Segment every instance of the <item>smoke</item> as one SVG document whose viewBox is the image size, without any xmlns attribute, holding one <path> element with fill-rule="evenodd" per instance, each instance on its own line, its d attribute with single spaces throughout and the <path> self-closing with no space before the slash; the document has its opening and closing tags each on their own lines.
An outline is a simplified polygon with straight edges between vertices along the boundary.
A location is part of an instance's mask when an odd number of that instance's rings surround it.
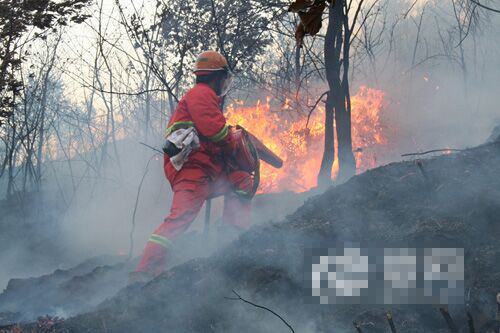
<svg viewBox="0 0 500 333">
<path fill-rule="evenodd" d="M 465 26 L 469 28 L 467 37 L 462 40 L 459 36 L 460 28 L 455 18 L 443 13 L 453 13 L 452 3 L 446 2 L 427 4 L 424 11 L 417 7 L 402 19 L 401 13 L 405 13 L 407 2 L 401 1 L 387 5 L 384 23 L 401 17 L 394 29 L 398 32 L 391 36 L 391 30 L 384 24 L 375 25 L 370 36 L 373 49 L 369 50 L 377 55 L 373 58 L 369 57 L 353 64 L 353 77 L 351 81 L 353 88 L 363 84 L 383 90 L 386 94 L 389 104 L 387 123 L 397 130 L 395 149 L 402 153 L 440 148 L 462 148 L 475 146 L 484 142 L 500 119 L 498 84 L 500 57 L 500 49 L 497 42 L 500 23 L 498 15 L 489 15 L 483 11 L 476 12 L 479 21 L 473 21 L 470 27 L 466 18 Z M 382 35 L 383 43 L 377 44 L 379 31 Z"/>
<path fill-rule="evenodd" d="M 48 161 L 43 193 L 39 196 L 30 196 L 25 202 L 19 203 L 15 200 L 5 211 L 9 213 L 2 216 L 2 238 L 6 238 L 2 244 L 1 261 L 2 273 L 0 286 L 5 286 L 9 278 L 35 276 L 51 272 L 55 269 L 73 267 L 88 258 L 108 254 L 122 256 L 125 260 L 130 247 L 130 234 L 132 226 L 132 218 L 141 178 L 146 171 L 146 162 L 155 153 L 148 150 L 135 141 L 120 141 L 120 165 L 114 161 L 106 163 L 98 176 L 88 172 L 87 163 L 74 159 L 70 173 L 66 163 L 55 161 Z M 167 183 L 162 174 L 162 159 L 153 157 L 140 192 L 135 220 L 136 228 L 133 236 L 134 244 L 134 255 L 138 254 L 155 225 L 161 223 L 163 217 L 168 211 L 170 201 Z"/>
<path fill-rule="evenodd" d="M 130 233 L 134 222 L 133 245 L 133 257 L 140 255 L 149 235 L 163 220 L 170 208 L 171 196 L 170 186 L 163 174 L 163 159 L 154 157 L 146 170 L 146 165 L 155 152 L 139 144 L 137 137 L 117 141 L 119 156 L 114 156 L 105 163 L 98 178 L 88 176 L 86 163 L 75 161 L 72 177 L 65 163 L 54 163 L 54 168 L 46 173 L 46 186 L 42 205 L 27 204 L 16 208 L 16 213 L 2 215 L 2 228 L 25 220 L 16 227 L 9 227 L 14 232 L 2 234 L 2 249 L 0 257 L 0 289 L 13 277 L 32 277 L 76 265 L 87 258 L 108 254 L 121 256 L 125 260 L 130 248 Z M 411 22 L 407 22 L 408 33 L 398 41 L 408 47 L 400 47 L 400 53 L 377 57 L 374 64 L 361 64 L 356 69 L 352 83 L 353 92 L 362 84 L 385 91 L 389 103 L 385 121 L 396 130 L 393 159 L 398 160 L 400 154 L 439 148 L 463 148 L 478 145 L 488 138 L 492 130 L 500 121 L 500 96 L 498 82 L 500 75 L 500 49 L 497 43 L 500 19 L 492 17 L 485 28 L 464 41 L 466 68 L 465 75 L 455 56 L 460 50 L 456 40 L 446 54 L 439 40 L 444 28 L 436 26 L 432 14 L 423 18 L 424 29 L 421 33 L 426 36 L 416 48 L 416 60 L 411 62 L 416 34 Z M 239 236 L 236 232 L 220 232 L 220 217 L 222 213 L 222 198 L 213 201 L 209 234 L 204 234 L 204 207 L 187 233 L 178 239 L 171 265 L 182 263 L 192 258 L 207 257 Z M 254 201 L 254 223 L 259 224 L 281 221 L 315 192 L 301 194 L 283 193 L 275 196 L 268 194 L 256 197 Z M 237 316 L 261 322 L 259 327 L 266 331 L 285 331 L 281 322 L 270 314 L 249 308 L 247 304 L 235 304 L 228 300 L 237 311 Z M 305 320 L 294 325 L 298 331 L 315 332 L 317 323 Z M 351 226 L 340 229 L 336 237 L 343 240 L 356 238 L 355 230 Z M 286 300 L 268 306 L 277 310 L 287 308 Z M 381 222 L 388 218 L 387 211 L 381 209 L 376 211 Z M 73 194 L 71 177 L 77 178 L 78 190 Z M 291 271 L 296 262 L 290 259 L 285 265 Z M 226 329 L 242 328 L 235 320 Z M 154 138 L 151 143 L 156 146 L 161 145 L 161 138 Z M 14 211 L 14 207 L 2 206 L 2 212 Z M 447 189 L 442 196 L 452 197 L 454 192 Z M 240 294 L 251 294 L 252 290 L 241 289 Z M 278 242 L 280 237 L 274 236 L 268 243 Z M 224 290 L 231 296 L 229 287 L 219 286 Z M 56 314 L 67 314 L 66 309 L 62 308 Z M 21 219 L 22 210 L 31 212 Z M 304 242 L 291 237 L 290 242 Z M 372 66 L 375 65 L 377 75 L 373 75 Z M 364 219 L 354 213 L 351 218 Z M 226 248 L 232 254 L 235 248 Z M 144 184 L 139 185 L 144 175 Z M 456 202 L 457 207 L 464 202 Z M 429 58 L 435 54 L 441 56 Z"/>
</svg>

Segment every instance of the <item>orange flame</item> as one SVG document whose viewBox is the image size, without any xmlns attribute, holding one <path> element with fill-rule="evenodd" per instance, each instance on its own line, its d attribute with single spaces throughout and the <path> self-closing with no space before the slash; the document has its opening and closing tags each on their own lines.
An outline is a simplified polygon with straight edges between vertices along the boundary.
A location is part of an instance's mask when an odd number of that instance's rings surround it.
<svg viewBox="0 0 500 333">
<path fill-rule="evenodd" d="M 272 110 L 269 96 L 264 104 L 259 100 L 255 106 L 249 107 L 240 102 L 229 105 L 226 117 L 229 123 L 234 125 L 239 124 L 256 136 L 270 149 L 284 160 L 284 166 L 280 169 L 275 169 L 265 163 L 261 163 L 261 182 L 258 193 L 266 193 L 280 191 L 291 191 L 300 192 L 308 190 L 316 186 L 316 179 L 320 168 L 323 151 L 324 117 L 324 106 L 318 106 L 311 118 L 306 129 L 307 118 L 294 119 L 288 100 L 279 110 Z M 356 162 L 358 172 L 377 166 L 377 156 L 373 147 L 387 143 L 386 130 L 382 123 L 381 112 L 384 108 L 384 95 L 382 91 L 361 86 L 357 94 L 351 98 L 352 112 L 352 126 L 353 148 L 355 152 Z M 338 172 L 338 162 L 336 158 L 331 172 L 335 177 Z"/>
</svg>

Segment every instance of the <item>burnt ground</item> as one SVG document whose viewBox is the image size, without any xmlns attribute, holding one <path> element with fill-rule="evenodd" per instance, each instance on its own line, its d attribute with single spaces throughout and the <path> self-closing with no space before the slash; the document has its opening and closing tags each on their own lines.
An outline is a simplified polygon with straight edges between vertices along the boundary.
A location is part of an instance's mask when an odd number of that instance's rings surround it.
<svg viewBox="0 0 500 333">
<path fill-rule="evenodd" d="M 123 263 L 123 258 L 102 256 L 90 259 L 70 269 L 65 270 L 59 269 L 50 274 L 43 275 L 35 278 L 19 279 L 11 279 L 6 288 L 0 296 L 0 327 L 15 322 L 32 320 L 42 315 L 49 314 L 53 316 L 65 317 L 90 310 L 97 305 L 104 299 L 113 295 L 126 285 L 126 275 L 131 266 Z"/>
<path fill-rule="evenodd" d="M 191 260 L 176 266 L 147 284 L 138 284 L 125 288 L 106 272 L 129 269 L 123 264 L 103 266 L 56 284 L 56 289 L 70 285 L 68 292 L 57 294 L 67 296 L 58 306 L 71 315 L 75 302 L 86 305 L 73 312 L 84 313 L 69 318 L 53 327 L 53 331 L 72 332 L 289 332 L 289 328 L 275 316 L 264 310 L 231 298 L 234 290 L 247 300 L 276 311 L 298 332 L 355 332 L 353 320 L 357 321 L 364 332 L 389 332 L 389 327 L 383 315 L 391 309 L 398 332 L 449 332 L 448 328 L 438 309 L 430 305 L 417 308 L 394 306 L 379 307 L 355 306 L 315 306 L 304 303 L 304 247 L 332 247 L 341 242 L 352 241 L 383 247 L 463 247 L 465 251 L 465 278 L 466 304 L 448 307 L 460 332 L 468 332 L 466 312 L 471 312 L 477 332 L 498 332 L 495 295 L 500 289 L 500 141 L 456 153 L 425 159 L 394 163 L 368 171 L 309 199 L 304 205 L 280 222 L 271 222 L 256 226 L 210 256 Z M 35 284 L 23 281 L 33 295 L 33 299 L 23 298 L 24 306 L 12 306 L 9 313 L 22 312 L 33 304 L 42 304 L 45 296 Z M 8 309 L 5 302 L 15 298 L 16 283 L 12 281 L 10 298 L 8 288 L 0 297 L 0 312 Z M 46 298 L 45 308 L 51 307 L 52 299 Z M 107 295 L 97 297 L 95 290 Z M 98 306 L 96 299 L 106 299 Z"/>
<path fill-rule="evenodd" d="M 31 322 L 40 318 L 42 323 L 53 323 L 53 318 L 67 318 L 93 309 L 106 299 L 113 296 L 127 284 L 128 273 L 136 268 L 139 258 L 128 261 L 126 256 L 101 256 L 89 259 L 70 269 L 58 269 L 51 273 L 29 278 L 11 278 L 0 296 L 0 332 L 12 330 L 16 323 Z M 12 216 L 2 216 L 1 223 L 9 222 L 8 228 L 4 228 L 7 232 L 0 231 L 0 253 L 21 241 L 30 244 L 31 247 L 19 255 L 30 258 L 27 269 L 36 265 L 41 266 L 45 263 L 59 260 L 72 254 L 68 244 L 59 244 L 49 239 L 57 233 L 56 216 L 47 216 L 43 221 L 33 222 L 35 218 L 27 219 L 25 223 L 10 227 L 18 217 L 11 213 Z M 169 266 L 173 267 L 190 259 L 205 257 L 234 240 L 237 235 L 233 229 L 221 229 L 220 218 L 222 211 L 222 198 L 214 200 L 212 207 L 212 221 L 208 236 L 199 229 L 199 224 L 174 241 L 174 254 L 169 259 Z M 287 193 L 257 195 L 254 200 L 255 218 L 262 223 L 283 219 L 290 210 L 303 204 L 305 199 L 312 193 Z M 45 233 L 39 232 L 45 222 L 51 223 L 53 233 L 44 238 Z M 5 203 L 6 207 L 12 208 L 12 204 Z M 278 207 L 275 203 L 276 199 L 281 203 Z M 29 212 L 31 209 L 19 209 Z M 199 218 L 203 218 L 204 210 Z"/>
</svg>

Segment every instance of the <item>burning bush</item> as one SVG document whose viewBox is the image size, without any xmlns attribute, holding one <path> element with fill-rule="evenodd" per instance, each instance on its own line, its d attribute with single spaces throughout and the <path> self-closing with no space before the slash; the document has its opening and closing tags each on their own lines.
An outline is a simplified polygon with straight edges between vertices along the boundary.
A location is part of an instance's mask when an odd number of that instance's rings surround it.
<svg viewBox="0 0 500 333">
<path fill-rule="evenodd" d="M 255 106 L 245 106 L 241 103 L 236 103 L 229 106 L 226 116 L 229 123 L 241 125 L 258 137 L 272 150 L 286 162 L 282 169 L 276 170 L 266 164 L 262 164 L 260 192 L 265 193 L 288 190 L 299 192 L 308 190 L 316 186 L 316 179 L 320 167 L 323 150 L 324 116 L 324 106 L 319 106 L 307 124 L 307 116 L 296 119 L 290 114 L 288 103 L 278 110 L 271 106 L 269 97 L 265 102 L 258 101 Z M 379 90 L 361 86 L 357 94 L 352 97 L 352 122 L 353 144 L 357 159 L 356 164 L 358 173 L 377 166 L 378 155 L 383 154 L 389 137 L 389 130 L 382 114 L 386 109 L 385 94 Z M 336 158 L 332 172 L 335 178 L 338 172 L 338 162 Z"/>
</svg>

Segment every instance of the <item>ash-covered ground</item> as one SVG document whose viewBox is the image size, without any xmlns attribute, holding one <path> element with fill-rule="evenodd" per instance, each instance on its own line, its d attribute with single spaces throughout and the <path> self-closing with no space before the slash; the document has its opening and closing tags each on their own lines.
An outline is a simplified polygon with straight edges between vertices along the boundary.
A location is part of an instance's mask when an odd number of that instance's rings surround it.
<svg viewBox="0 0 500 333">
<path fill-rule="evenodd" d="M 276 316 L 265 310 L 236 299 L 232 289 L 247 300 L 274 310 L 297 332 L 356 332 L 352 321 L 357 322 L 363 332 L 390 332 L 385 313 L 392 311 L 397 332 L 448 332 L 449 328 L 437 308 L 432 306 L 411 307 L 317 306 L 306 304 L 304 297 L 304 247 L 332 247 L 346 241 L 375 244 L 382 247 L 461 247 L 465 249 L 465 305 L 450 306 L 449 311 L 459 332 L 468 332 L 467 311 L 472 315 L 476 332 L 498 332 L 496 293 L 500 291 L 500 141 L 455 153 L 394 163 L 368 171 L 309 199 L 291 215 L 278 222 L 271 221 L 254 227 L 229 244 L 221 247 L 208 257 L 196 258 L 175 266 L 149 283 L 126 286 L 126 273 L 133 268 L 133 263 L 113 263 L 116 258 L 95 259 L 73 269 L 34 279 L 12 280 L 0 298 L 0 310 L 3 324 L 21 320 L 29 321 L 44 313 L 69 317 L 50 328 L 58 332 L 290 332 L 289 328 Z M 268 210 L 280 206 L 279 195 L 266 198 Z M 36 324 L 23 327 L 35 329 Z"/>
</svg>

